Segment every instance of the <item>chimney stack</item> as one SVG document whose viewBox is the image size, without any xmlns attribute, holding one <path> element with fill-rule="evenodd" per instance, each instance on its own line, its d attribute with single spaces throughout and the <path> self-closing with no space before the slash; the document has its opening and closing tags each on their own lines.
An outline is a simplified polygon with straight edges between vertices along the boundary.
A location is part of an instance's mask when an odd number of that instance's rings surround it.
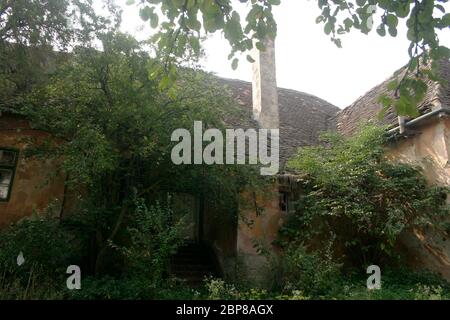
<svg viewBox="0 0 450 320">
<path fill-rule="evenodd" d="M 279 129 L 279 123 L 278 96 L 276 76 L 275 47 L 275 41 L 271 39 L 267 39 L 264 44 L 265 46 L 265 51 L 260 51 L 255 47 L 253 57 L 255 61 L 253 65 L 253 80 L 252 84 L 253 92 L 253 112 L 255 120 L 257 120 L 261 128 L 270 129 Z"/>
</svg>

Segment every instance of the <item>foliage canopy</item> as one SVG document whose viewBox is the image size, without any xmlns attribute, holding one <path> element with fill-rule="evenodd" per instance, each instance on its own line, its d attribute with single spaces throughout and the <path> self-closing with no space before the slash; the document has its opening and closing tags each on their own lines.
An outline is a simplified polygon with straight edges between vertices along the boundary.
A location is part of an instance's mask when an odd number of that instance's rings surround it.
<svg viewBox="0 0 450 320">
<path fill-rule="evenodd" d="M 390 88 L 398 99 L 379 99 L 387 107 L 393 106 L 400 115 L 413 115 L 417 113 L 416 106 L 423 99 L 427 86 L 427 79 L 435 80 L 439 79 L 438 60 L 450 58 L 450 49 L 439 44 L 438 30 L 448 30 L 450 23 L 450 14 L 445 11 L 449 0 L 408 0 L 404 1 L 388 0 L 316 0 L 320 14 L 315 22 L 323 24 L 324 33 L 340 48 L 342 44 L 340 36 L 354 30 L 367 34 L 375 29 L 379 36 L 389 35 L 396 38 L 401 20 L 406 21 L 407 32 L 406 36 L 410 43 L 408 50 L 410 61 L 407 67 L 406 75 Z M 252 56 L 248 53 L 254 47 L 263 51 L 266 38 L 276 38 L 277 26 L 273 13 L 274 7 L 280 5 L 281 0 L 242 0 L 238 2 L 230 0 L 144 0 L 139 2 L 141 18 L 159 31 L 153 38 L 166 61 L 165 67 L 178 64 L 187 53 L 200 53 L 202 35 L 221 31 L 231 47 L 230 59 L 232 68 L 237 68 L 239 61 L 235 53 L 247 53 L 247 60 L 253 62 Z M 127 4 L 134 4 L 136 0 L 128 0 Z M 153 70 L 156 75 L 165 70 Z M 241 18 L 241 12 L 245 12 L 246 16 Z"/>
<path fill-rule="evenodd" d="M 113 239 L 126 229 L 129 215 L 134 212 L 136 200 L 144 199 L 148 204 L 165 197 L 165 193 L 187 193 L 196 196 L 207 194 L 209 199 L 223 214 L 236 215 L 242 189 L 249 184 L 258 185 L 258 176 L 252 166 L 240 166 L 174 165 L 171 159 L 171 152 L 175 142 L 171 141 L 172 132 L 179 128 L 193 129 L 194 120 L 201 120 L 206 127 L 225 129 L 225 115 L 240 114 L 241 110 L 236 106 L 227 92 L 219 88 L 214 78 L 198 70 L 186 69 L 179 74 L 177 94 L 173 94 L 172 89 L 160 90 L 160 79 L 149 79 L 147 70 L 159 61 L 150 58 L 137 41 L 127 35 L 112 32 L 98 35 L 105 50 L 99 51 L 92 48 L 79 47 L 57 70 L 45 85 L 34 89 L 31 93 L 23 95 L 17 108 L 30 119 L 34 127 L 49 132 L 60 141 L 56 143 L 49 141 L 33 150 L 28 150 L 29 154 L 60 159 L 61 166 L 54 171 L 61 170 L 67 174 L 69 189 L 77 190 L 93 215 L 91 225 L 93 234 L 98 240 L 99 252 L 105 252 Z M 103 253 L 98 253 L 97 259 L 102 260 Z M 100 260 L 95 269 L 100 270 Z"/>
</svg>

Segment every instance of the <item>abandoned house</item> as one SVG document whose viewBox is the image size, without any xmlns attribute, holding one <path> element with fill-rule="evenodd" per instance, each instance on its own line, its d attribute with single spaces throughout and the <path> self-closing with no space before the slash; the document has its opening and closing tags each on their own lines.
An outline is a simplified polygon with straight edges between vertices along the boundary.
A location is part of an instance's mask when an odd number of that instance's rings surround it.
<svg viewBox="0 0 450 320">
<path fill-rule="evenodd" d="M 244 223 L 219 223 L 213 211 L 208 209 L 207 202 L 200 207 L 196 198 L 180 195 L 182 205 L 190 208 L 192 224 L 186 231 L 186 235 L 194 244 L 190 250 L 193 259 L 201 255 L 198 242 L 210 248 L 222 273 L 233 272 L 238 257 L 249 277 L 261 274 L 265 259 L 258 254 L 254 246 L 255 240 L 262 241 L 270 245 L 277 235 L 278 230 L 289 210 L 292 197 L 291 182 L 295 177 L 283 169 L 284 164 L 296 151 L 298 147 L 317 144 L 319 133 L 330 130 L 337 130 L 345 135 L 351 135 L 361 122 L 371 120 L 375 122 L 382 107 L 377 98 L 386 90 L 388 80 L 371 90 L 348 107 L 342 110 L 319 98 L 306 93 L 276 87 L 275 44 L 269 43 L 265 52 L 258 52 L 253 71 L 253 83 L 236 80 L 219 79 L 230 90 L 239 105 L 253 115 L 255 125 L 264 128 L 280 128 L 280 171 L 277 183 L 267 199 L 258 199 L 259 205 L 264 208 L 264 214 L 257 217 L 253 209 L 239 214 L 255 221 L 251 227 Z M 13 113 L 3 112 L 0 116 L 0 228 L 31 214 L 34 209 L 42 210 L 56 199 L 64 206 L 64 175 L 49 175 L 52 171 L 52 162 L 25 157 L 22 152 L 27 146 L 24 138 L 32 138 L 35 143 L 46 137 L 47 133 L 33 130 L 27 120 Z M 441 185 L 450 185 L 450 117 L 450 87 L 442 84 L 432 83 L 424 100 L 420 106 L 420 116 L 414 119 L 398 119 L 394 112 L 388 112 L 382 121 L 391 127 L 392 132 L 399 132 L 399 138 L 389 150 L 388 155 L 392 160 L 419 163 L 423 168 L 429 182 Z M 434 235 L 432 231 L 418 231 L 405 235 L 402 239 L 410 254 L 412 264 L 425 267 L 438 272 L 450 280 L 450 241 Z M 450 62 L 442 63 L 443 77 L 450 82 Z M 230 119 L 229 124 L 237 128 L 243 128 L 239 119 Z"/>
</svg>

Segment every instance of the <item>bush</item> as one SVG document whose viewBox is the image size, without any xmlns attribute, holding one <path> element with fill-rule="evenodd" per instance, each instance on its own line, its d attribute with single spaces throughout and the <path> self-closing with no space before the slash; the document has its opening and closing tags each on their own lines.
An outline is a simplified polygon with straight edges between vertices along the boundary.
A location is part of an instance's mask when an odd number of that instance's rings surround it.
<svg viewBox="0 0 450 320">
<path fill-rule="evenodd" d="M 66 268 L 73 263 L 72 257 L 76 251 L 72 245 L 70 235 L 61 225 L 59 220 L 48 215 L 41 217 L 34 215 L 32 217 L 26 218 L 4 230 L 0 232 L 0 267 L 7 274 L 13 274 L 28 279 L 31 272 L 38 272 L 44 275 L 54 277 L 58 275 L 65 276 Z M 18 267 L 17 258 L 21 252 L 24 258 L 24 263 Z"/>
<path fill-rule="evenodd" d="M 304 175 L 301 181 L 302 196 L 297 202 L 295 213 L 281 232 L 287 242 L 299 240 L 309 244 L 314 241 L 316 246 L 325 245 L 333 238 L 336 250 L 346 257 L 346 261 L 359 269 L 372 264 L 383 265 L 395 264 L 399 257 L 395 248 L 399 235 L 407 229 L 432 223 L 438 227 L 438 218 L 449 214 L 445 200 L 449 189 L 429 186 L 420 169 L 411 165 L 390 162 L 384 155 L 387 142 L 384 129 L 372 126 L 367 126 L 354 136 L 347 138 L 334 134 L 323 135 L 325 146 L 302 148 L 297 156 L 289 164 Z"/>
<path fill-rule="evenodd" d="M 290 283 L 297 283 L 297 285 L 287 286 L 269 291 L 249 287 L 242 288 L 219 279 L 209 279 L 205 282 L 206 294 L 205 299 L 250 300 L 272 299 L 279 300 L 304 300 L 315 299 L 338 300 L 450 300 L 450 284 L 437 275 L 429 272 L 414 272 L 404 269 L 389 269 L 382 273 L 382 286 L 380 290 L 368 290 L 366 284 L 367 276 L 364 272 L 345 274 L 341 273 L 338 266 L 324 267 L 329 271 L 320 271 L 324 265 L 323 258 L 318 259 L 315 255 L 305 253 L 304 249 L 299 249 L 295 259 L 287 258 L 302 263 L 295 263 L 296 266 L 311 266 L 304 269 L 297 267 L 291 275 Z M 312 275 L 313 271 L 313 266 L 317 267 L 317 272 L 322 275 L 316 276 Z M 307 282 L 299 282 L 303 274 Z M 297 287 L 304 287 L 307 291 L 300 289 L 291 289 Z M 336 267 L 339 270 L 333 271 Z"/>
<path fill-rule="evenodd" d="M 81 289 L 73 291 L 70 298 L 78 300 L 107 300 L 111 299 L 116 300 L 129 300 L 152 299 L 154 295 L 154 287 L 150 285 L 148 281 L 143 281 L 137 278 L 126 278 L 118 279 L 107 276 L 106 277 L 98 278 L 90 277 L 83 279 Z"/>
<path fill-rule="evenodd" d="M 115 278 L 110 276 L 106 276 L 101 278 L 89 277 L 83 280 L 81 289 L 73 291 L 69 297 L 70 299 L 81 300 L 147 300 L 151 299 L 176 300 L 188 300 L 200 298 L 201 294 L 199 291 L 181 286 L 173 281 L 169 280 L 164 283 L 155 283 L 147 279 L 136 277 Z"/>
<path fill-rule="evenodd" d="M 382 273 L 381 281 L 382 285 L 380 290 L 368 290 L 366 286 L 367 275 L 361 274 L 354 274 L 343 277 L 340 281 L 341 290 L 332 295 L 327 296 L 330 299 L 348 299 L 353 300 L 357 299 L 370 300 L 425 300 L 450 299 L 450 285 L 438 275 L 429 272 L 421 271 L 421 272 L 404 269 L 389 269 Z"/>
<path fill-rule="evenodd" d="M 155 205 L 148 207 L 143 199 L 135 199 L 135 210 L 132 222 L 128 229 L 131 239 L 130 243 L 125 247 L 120 247 L 119 250 L 125 255 L 127 262 L 126 272 L 134 277 L 147 279 L 153 283 L 160 283 L 168 273 L 170 260 L 182 243 L 181 230 L 184 219 L 177 219 L 171 208 L 170 197 L 168 197 L 167 204 L 161 205 L 158 201 Z"/>
<path fill-rule="evenodd" d="M 442 300 L 443 298 L 443 288 L 440 286 L 433 286 L 419 285 L 416 290 L 415 293 L 415 300 Z"/>
<path fill-rule="evenodd" d="M 24 218 L 19 222 L 0 232 L 0 299 L 61 299 L 67 294 L 66 287 L 66 270 L 69 265 L 76 264 L 78 260 L 74 255 L 76 251 L 72 243 L 70 234 L 64 229 L 59 220 L 48 214 L 39 218 L 36 214 L 29 218 Z M 19 262 L 21 258 L 25 259 Z"/>
<path fill-rule="evenodd" d="M 341 265 L 333 261 L 330 251 L 321 252 L 317 251 L 313 252 L 309 252 L 303 244 L 294 245 L 292 244 L 283 255 L 280 260 L 280 265 L 277 274 L 279 274 L 279 287 L 283 294 L 298 296 L 316 298 L 327 295 L 332 294 L 338 286 L 337 282 L 342 276 Z"/>
<path fill-rule="evenodd" d="M 221 279 L 210 278 L 205 280 L 206 295 L 208 300 L 263 300 L 269 298 L 270 294 L 265 289 L 249 288 L 239 288 L 233 284 L 227 283 Z"/>
<path fill-rule="evenodd" d="M 179 296 L 185 298 L 193 294 L 178 286 L 175 291 L 168 277 L 170 259 L 182 242 L 180 231 L 183 220 L 176 220 L 171 208 L 170 198 L 165 205 L 156 204 L 148 208 L 143 199 L 136 199 L 135 210 L 130 213 L 126 231 L 119 244 L 109 241 L 108 246 L 115 255 L 114 263 L 120 265 L 111 275 L 94 277 L 89 273 L 89 269 L 83 261 L 87 259 L 89 239 L 86 234 L 92 231 L 90 217 L 97 215 L 97 210 L 85 210 L 83 215 L 77 215 L 68 220 L 62 222 L 48 214 L 24 219 L 18 223 L 0 232 L 0 297 L 6 299 L 36 299 L 59 298 L 90 299 L 147 299 Z M 69 291 L 66 287 L 67 267 L 74 264 L 83 267 L 82 290 Z M 19 266 L 17 258 L 21 252 L 25 262 Z"/>
<path fill-rule="evenodd" d="M 36 300 L 34 299 L 43 300 L 66 299 L 69 293 L 65 287 L 65 281 L 57 281 L 53 278 L 50 278 L 42 268 L 36 268 L 32 268 L 28 274 L 28 279 L 12 274 L 7 274 L 4 270 L 0 272 L 0 300 L 23 300 L 27 299 Z"/>
</svg>

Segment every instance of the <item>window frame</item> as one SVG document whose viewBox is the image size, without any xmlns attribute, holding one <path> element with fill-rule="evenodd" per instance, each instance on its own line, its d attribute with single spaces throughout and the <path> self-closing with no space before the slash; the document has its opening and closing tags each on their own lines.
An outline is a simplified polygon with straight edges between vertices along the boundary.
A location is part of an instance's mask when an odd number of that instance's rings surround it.
<svg viewBox="0 0 450 320">
<path fill-rule="evenodd" d="M 12 166 L 4 165 L 0 164 L 0 169 L 3 169 L 12 170 L 11 181 L 8 187 L 7 196 L 5 199 L 0 198 L 0 203 L 5 202 L 9 202 L 11 195 L 15 177 L 18 162 L 19 156 L 19 150 L 14 148 L 4 147 L 0 147 L 0 151 L 7 151 L 12 152 L 16 155 L 15 156 L 14 162 Z"/>
</svg>

